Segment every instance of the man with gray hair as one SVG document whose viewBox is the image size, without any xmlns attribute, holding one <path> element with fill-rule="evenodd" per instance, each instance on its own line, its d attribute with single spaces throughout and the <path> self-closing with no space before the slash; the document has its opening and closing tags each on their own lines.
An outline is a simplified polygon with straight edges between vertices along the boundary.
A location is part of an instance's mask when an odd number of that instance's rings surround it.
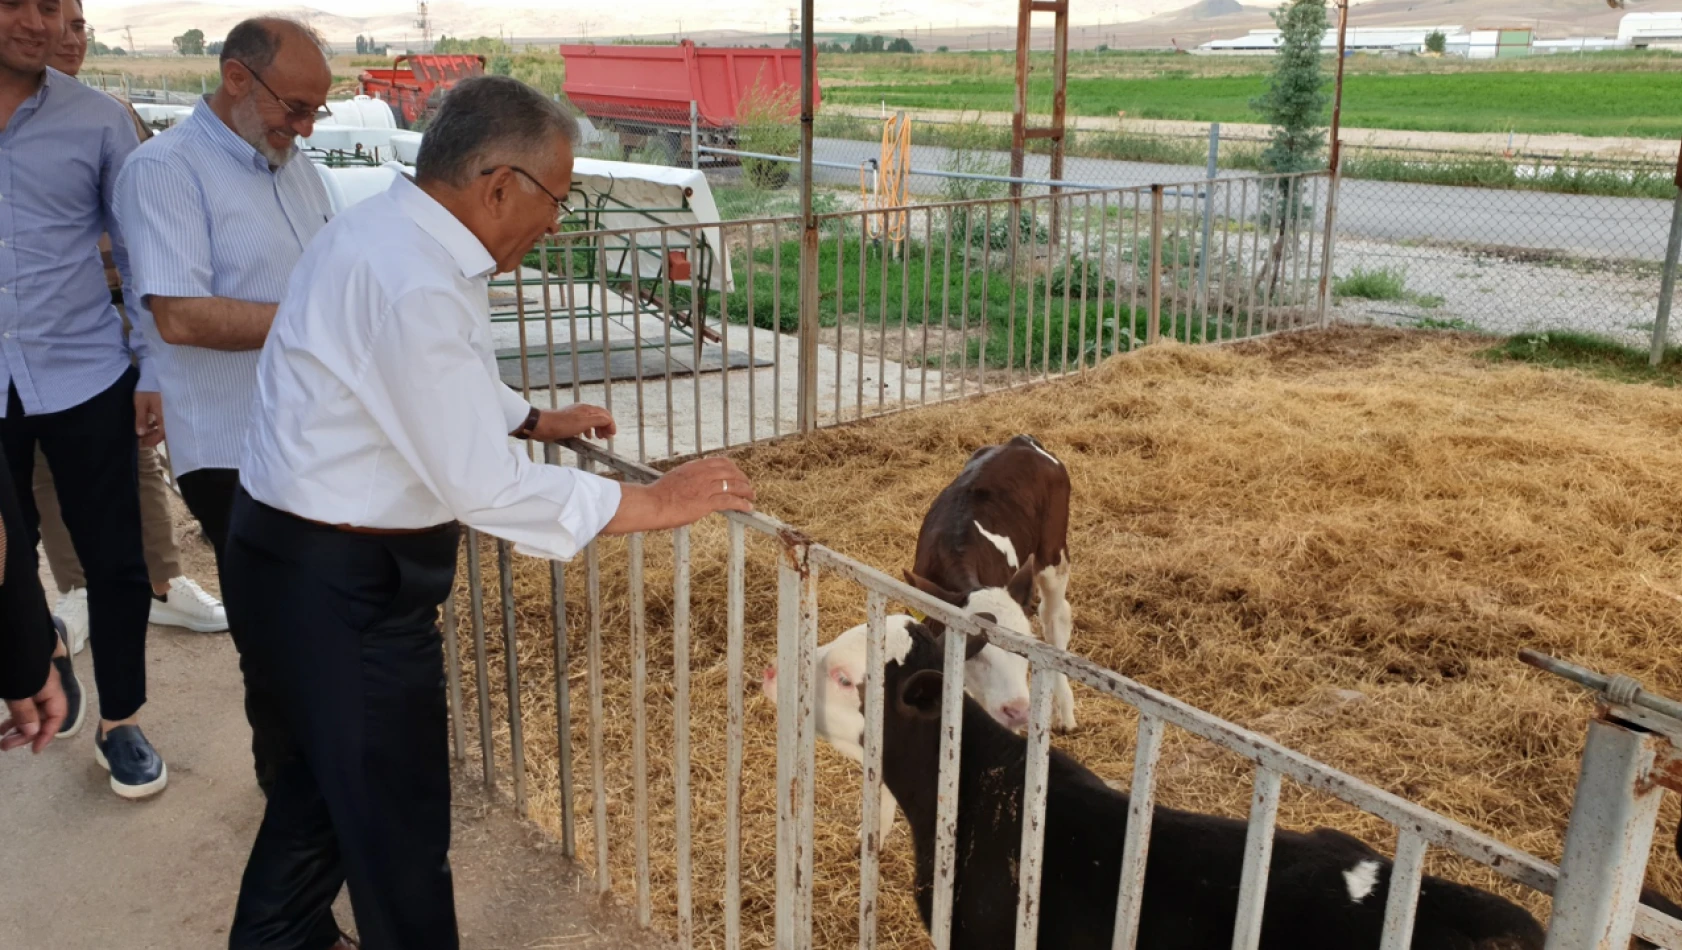
<svg viewBox="0 0 1682 950">
<path fill-rule="evenodd" d="M 117 184 L 119 220 L 130 238 L 136 300 L 129 301 L 135 324 L 156 352 L 171 466 L 183 499 L 212 545 L 220 574 L 259 354 L 288 281 L 307 244 L 328 222 L 332 209 L 322 180 L 308 161 L 298 161 L 294 136 L 310 134 L 328 93 L 332 77 L 318 35 L 297 21 L 264 16 L 241 22 L 228 34 L 221 53 L 221 85 L 178 127 L 143 144 L 126 163 Z M 280 712 L 247 678 L 246 703 L 257 783 L 267 794 L 277 766 L 268 737 Z M 246 668 L 242 630 L 228 625 Z"/>
<path fill-rule="evenodd" d="M 454 950 L 459 946 L 448 857 L 450 788 L 439 608 L 453 587 L 460 523 L 511 542 L 527 555 L 569 560 L 597 535 L 672 529 L 722 510 L 751 511 L 752 488 L 734 463 L 720 458 L 690 462 L 648 486 L 622 484 L 573 468 L 531 463 L 508 436 L 547 441 L 615 432 L 610 415 L 590 405 L 539 411 L 499 380 L 490 338 L 488 278 L 515 269 L 537 241 L 556 229 L 571 182 L 576 124 L 557 104 L 515 79 L 485 75 L 464 81 L 446 95 L 422 142 L 416 173 L 339 215 L 307 249 L 282 301 L 261 357 L 227 551 L 225 583 L 230 622 L 245 635 L 252 674 L 288 711 L 283 734 L 295 750 L 285 757 L 244 875 L 229 947 L 322 950 L 340 938 L 330 907 L 342 882 L 348 885 L 359 938 L 368 950 Z"/>
</svg>

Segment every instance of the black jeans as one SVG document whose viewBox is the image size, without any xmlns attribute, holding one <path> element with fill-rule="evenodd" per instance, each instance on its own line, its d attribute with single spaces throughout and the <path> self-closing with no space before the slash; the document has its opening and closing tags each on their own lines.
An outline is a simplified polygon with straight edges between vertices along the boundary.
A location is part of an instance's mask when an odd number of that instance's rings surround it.
<svg viewBox="0 0 1682 950">
<path fill-rule="evenodd" d="M 212 545 L 225 602 L 227 597 L 224 559 L 235 494 L 239 486 L 239 472 L 235 469 L 207 468 L 184 473 L 176 479 L 183 500 Z M 245 683 L 245 712 L 252 731 L 252 752 L 257 783 L 266 796 L 272 792 L 280 762 L 285 754 L 285 744 L 275 738 L 283 728 L 278 702 L 272 695 L 254 686 L 241 629 L 234 622 L 230 612 L 230 633 L 241 658 L 241 669 Z"/>
<path fill-rule="evenodd" d="M 234 950 L 326 950 L 339 936 L 330 905 L 347 882 L 359 937 L 365 950 L 455 950 L 459 947 L 449 863 L 450 795 L 442 648 L 437 612 L 453 583 L 459 530 L 452 524 L 421 534 L 367 536 L 316 525 L 256 502 L 242 490 L 236 494 L 224 578 L 230 622 L 243 633 L 253 682 L 282 700 L 284 740 L 292 750 L 281 767 L 244 874 L 228 946 Z"/>
<path fill-rule="evenodd" d="M 31 697 L 39 692 L 48 677 L 50 658 L 56 647 L 56 638 L 37 567 L 28 563 L 19 550 L 27 533 L 11 472 L 0 450 L 0 528 L 4 529 L 7 552 L 3 577 L 0 581 L 0 700 L 19 700 Z"/>
<path fill-rule="evenodd" d="M 0 420 L 0 439 L 14 486 L 32 486 L 35 451 L 38 444 L 52 469 L 62 517 L 87 579 L 89 622 L 101 718 L 118 721 L 135 715 L 146 701 L 145 646 L 152 591 L 143 556 L 133 395 L 139 371 L 129 368 L 110 388 L 79 405 L 57 413 L 26 415 L 14 386 L 10 388 L 5 419 Z M 25 536 L 8 544 L 8 562 L 15 559 L 32 572 L 38 572 L 39 515 L 31 490 L 17 494 Z"/>
</svg>

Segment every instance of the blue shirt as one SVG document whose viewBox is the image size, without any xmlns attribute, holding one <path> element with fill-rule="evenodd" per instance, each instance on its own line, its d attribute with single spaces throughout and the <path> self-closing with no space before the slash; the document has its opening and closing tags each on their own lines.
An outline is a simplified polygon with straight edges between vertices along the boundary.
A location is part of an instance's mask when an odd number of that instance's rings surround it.
<svg viewBox="0 0 1682 950">
<path fill-rule="evenodd" d="M 15 386 L 26 415 L 47 414 L 76 407 L 109 388 L 138 359 L 141 391 L 157 390 L 143 339 L 134 334 L 132 354 L 109 289 L 98 244 L 101 234 L 109 232 L 113 259 L 126 287 L 131 287 L 127 246 L 113 211 L 115 187 L 121 165 L 138 146 L 138 137 L 128 111 L 116 99 L 49 68 L 41 87 L 19 107 L 0 134 L 0 417 L 5 417 L 4 386 Z"/>
<path fill-rule="evenodd" d="M 155 296 L 186 298 L 220 297 L 259 303 L 279 303 L 304 248 L 332 215 L 328 195 L 317 171 L 298 151 L 278 169 L 238 135 L 201 99 L 189 119 L 140 146 L 124 168 L 117 185 L 117 213 L 130 240 L 135 292 L 130 310 L 134 327 L 145 335 L 158 367 L 171 465 L 177 475 L 203 468 L 238 468 L 255 385 L 259 350 L 228 351 L 170 344 L 158 337 L 149 302 Z"/>
</svg>

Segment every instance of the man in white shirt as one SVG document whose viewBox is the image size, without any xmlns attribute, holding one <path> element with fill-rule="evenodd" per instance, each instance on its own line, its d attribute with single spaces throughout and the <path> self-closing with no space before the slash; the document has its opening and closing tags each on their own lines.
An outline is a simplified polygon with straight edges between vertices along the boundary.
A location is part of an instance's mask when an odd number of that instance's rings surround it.
<svg viewBox="0 0 1682 950">
<path fill-rule="evenodd" d="M 244 632 L 252 674 L 284 702 L 287 739 L 297 748 L 280 769 L 243 880 L 229 947 L 322 950 L 341 938 L 330 907 L 342 882 L 348 884 L 361 945 L 369 950 L 455 950 L 458 946 L 449 863 L 449 784 L 439 606 L 453 587 L 459 522 L 512 542 L 525 553 L 569 560 L 596 535 L 670 529 L 722 510 L 751 511 L 752 489 L 736 465 L 720 458 L 688 463 L 649 486 L 621 484 L 576 469 L 532 463 L 508 442 L 509 434 L 542 440 L 614 433 L 612 417 L 591 405 L 539 412 L 499 381 L 489 332 L 488 277 L 515 268 L 538 239 L 554 231 L 570 184 L 577 125 L 557 104 L 516 80 L 487 75 L 462 82 L 447 95 L 422 144 L 415 175 L 342 213 L 312 241 L 294 272 L 262 353 L 224 565 L 230 623 Z"/>
</svg>

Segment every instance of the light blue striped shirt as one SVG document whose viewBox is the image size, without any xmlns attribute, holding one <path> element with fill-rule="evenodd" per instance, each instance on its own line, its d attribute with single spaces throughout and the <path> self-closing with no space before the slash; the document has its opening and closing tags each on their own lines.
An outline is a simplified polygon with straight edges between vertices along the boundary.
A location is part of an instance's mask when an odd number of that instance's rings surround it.
<svg viewBox="0 0 1682 950">
<path fill-rule="evenodd" d="M 113 304 L 98 243 L 101 233 L 110 233 L 113 259 L 126 287 L 131 286 L 127 245 L 113 213 L 115 185 L 121 165 L 139 145 L 129 112 L 116 99 L 49 68 L 40 89 L 20 106 L 0 134 L 0 417 L 4 417 L 6 386 L 15 386 L 26 415 L 59 412 L 81 404 L 109 388 L 133 364 L 120 317 Z M 157 390 L 143 338 L 133 334 L 132 345 L 141 370 L 140 390 Z"/>
<path fill-rule="evenodd" d="M 135 290 L 131 320 L 144 333 L 157 361 L 171 465 L 176 475 L 204 468 L 237 468 L 252 404 L 259 350 L 227 351 L 170 344 L 160 339 L 148 303 L 153 296 L 185 298 L 219 297 L 259 303 L 279 303 L 292 271 L 307 244 L 332 216 L 328 196 L 317 172 L 300 153 L 276 171 L 261 154 L 232 131 L 201 98 L 188 120 L 141 145 L 124 168 L 117 187 L 117 214 L 130 238 Z"/>
</svg>

